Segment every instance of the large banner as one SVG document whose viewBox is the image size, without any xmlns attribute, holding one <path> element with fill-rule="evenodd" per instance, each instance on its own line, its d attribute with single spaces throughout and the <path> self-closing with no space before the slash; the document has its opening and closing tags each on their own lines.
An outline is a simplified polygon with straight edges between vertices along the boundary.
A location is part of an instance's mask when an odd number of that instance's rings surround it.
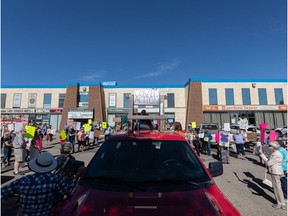
<svg viewBox="0 0 288 216">
<path fill-rule="evenodd" d="M 153 89 L 141 89 L 139 90 L 134 90 L 134 104 L 137 105 L 159 105 L 160 99 L 160 97 L 159 90 Z"/>
</svg>

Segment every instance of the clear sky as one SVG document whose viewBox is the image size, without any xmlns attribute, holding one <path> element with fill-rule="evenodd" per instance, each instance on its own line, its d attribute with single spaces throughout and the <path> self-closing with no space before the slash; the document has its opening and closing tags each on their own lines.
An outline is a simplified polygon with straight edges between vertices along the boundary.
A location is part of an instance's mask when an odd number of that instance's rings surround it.
<svg viewBox="0 0 288 216">
<path fill-rule="evenodd" d="M 2 0 L 1 9 L 1 65 L 2 85 L 39 85 L 65 85 L 69 82 L 77 82 L 81 83 L 90 82 L 117 81 L 119 85 L 140 84 L 185 84 L 189 78 L 246 79 L 287 79 L 287 9 L 286 0 Z"/>
</svg>

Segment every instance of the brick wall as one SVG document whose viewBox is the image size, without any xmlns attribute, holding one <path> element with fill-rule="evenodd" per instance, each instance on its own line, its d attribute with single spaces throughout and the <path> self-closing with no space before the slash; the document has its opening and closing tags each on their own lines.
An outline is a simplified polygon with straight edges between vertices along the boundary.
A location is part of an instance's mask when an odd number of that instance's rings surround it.
<svg viewBox="0 0 288 216">
<path fill-rule="evenodd" d="M 203 105 L 202 98 L 202 83 L 200 82 L 190 82 L 188 88 L 187 108 L 187 115 L 186 119 L 187 125 L 191 122 L 196 122 L 197 125 L 204 122 L 204 118 L 202 107 Z"/>
<path fill-rule="evenodd" d="M 103 90 L 101 86 L 96 86 L 89 86 L 89 95 L 88 108 L 90 109 L 94 109 L 94 116 L 93 123 L 106 121 L 105 114 L 105 105 L 104 94 Z"/>
<path fill-rule="evenodd" d="M 65 122 L 66 124 L 67 122 L 68 116 L 68 112 L 70 109 L 74 109 L 77 108 L 78 104 L 79 86 L 77 85 L 73 86 L 68 86 L 66 92 L 64 104 L 61 121 L 59 130 L 64 129 Z"/>
</svg>

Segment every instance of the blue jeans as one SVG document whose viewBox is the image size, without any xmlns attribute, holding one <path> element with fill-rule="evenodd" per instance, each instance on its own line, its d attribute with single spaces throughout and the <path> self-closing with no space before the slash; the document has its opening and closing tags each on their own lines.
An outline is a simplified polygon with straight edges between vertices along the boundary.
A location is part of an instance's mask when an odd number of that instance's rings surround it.
<svg viewBox="0 0 288 216">
<path fill-rule="evenodd" d="M 100 144 L 98 142 L 99 138 L 98 137 L 94 137 L 93 144 L 93 145 L 97 144 L 96 145 Z"/>
<path fill-rule="evenodd" d="M 72 137 L 71 135 L 69 138 L 69 142 L 72 144 L 73 150 L 73 154 L 75 151 L 75 146 L 74 148 L 75 144 L 75 136 Z"/>
<path fill-rule="evenodd" d="M 237 155 L 238 155 L 241 153 L 244 157 L 245 153 L 244 148 L 244 144 L 243 143 L 241 144 L 237 144 L 236 142 Z"/>
<path fill-rule="evenodd" d="M 283 193 L 285 199 L 287 199 L 287 173 L 285 173 L 285 175 L 281 177 L 280 182 L 281 180 L 281 185 Z"/>
<path fill-rule="evenodd" d="M 210 156 L 211 154 L 211 143 L 209 140 L 207 143 L 207 155 Z"/>
<path fill-rule="evenodd" d="M 7 161 L 7 163 L 10 164 L 10 160 L 12 152 L 12 148 L 4 147 L 4 156 L 1 162 L 1 163 L 5 163 L 6 159 Z"/>
<path fill-rule="evenodd" d="M 204 149 L 205 150 L 206 148 L 207 154 L 209 157 L 211 154 L 211 145 L 210 141 L 206 142 L 207 141 L 204 141 L 202 146 Z"/>
</svg>

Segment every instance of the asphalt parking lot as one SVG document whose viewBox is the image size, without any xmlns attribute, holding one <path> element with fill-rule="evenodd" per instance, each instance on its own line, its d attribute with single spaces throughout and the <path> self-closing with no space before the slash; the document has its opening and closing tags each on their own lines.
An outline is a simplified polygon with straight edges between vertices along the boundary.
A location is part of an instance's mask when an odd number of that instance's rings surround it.
<svg viewBox="0 0 288 216">
<path fill-rule="evenodd" d="M 230 156 L 231 162 L 230 164 L 223 164 L 224 170 L 224 175 L 213 178 L 220 189 L 239 211 L 243 216 L 264 215 L 274 215 L 276 216 L 287 215 L 287 210 L 274 209 L 272 205 L 275 201 L 273 191 L 262 183 L 264 176 L 265 166 L 258 163 L 258 157 L 254 155 L 250 152 L 246 152 L 246 160 L 237 159 L 233 154 Z M 5 216 L 16 215 L 18 206 L 17 201 L 17 197 L 12 197 L 5 204 L 1 203 L 1 215 Z M 85 152 L 75 153 L 74 155 L 76 159 L 84 161 L 86 166 L 87 165 L 95 153 L 99 149 L 92 146 L 83 151 Z M 13 166 L 11 166 L 1 170 L 1 183 L 2 187 L 20 176 L 13 176 Z M 51 145 L 47 145 L 44 150 L 49 152 L 56 156 L 60 154 L 58 140 L 56 139 Z M 215 161 L 214 157 L 216 153 L 216 149 L 212 149 L 212 156 L 201 155 L 201 158 L 206 166 L 208 166 L 209 162 Z M 28 170 L 28 167 L 24 165 L 21 169 L 27 175 L 33 173 Z M 269 174 L 267 178 L 270 178 Z"/>
</svg>

